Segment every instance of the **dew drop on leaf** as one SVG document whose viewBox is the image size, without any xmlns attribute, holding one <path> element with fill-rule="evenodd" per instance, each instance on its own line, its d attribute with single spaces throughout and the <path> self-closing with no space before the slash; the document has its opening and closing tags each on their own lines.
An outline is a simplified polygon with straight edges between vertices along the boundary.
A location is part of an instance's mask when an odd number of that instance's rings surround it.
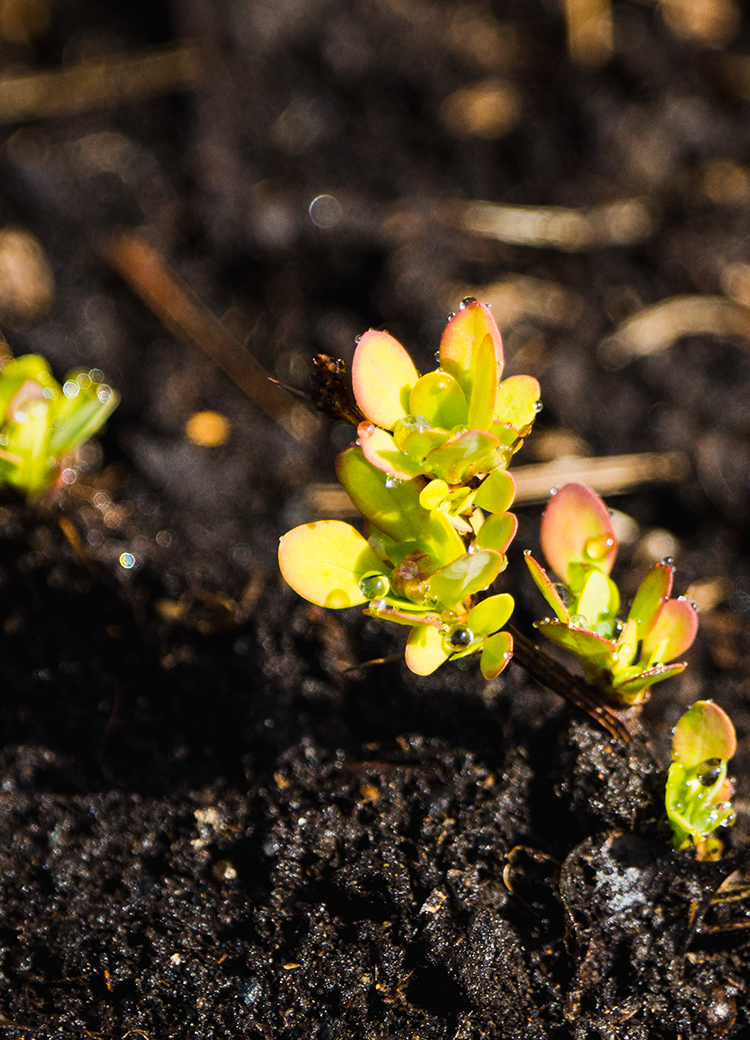
<svg viewBox="0 0 750 1040">
<path fill-rule="evenodd" d="M 533 411 L 538 415 L 543 409 L 543 403 L 538 400 L 533 402 L 532 407 Z"/>
<path fill-rule="evenodd" d="M 464 310 L 470 305 L 476 302 L 476 298 L 471 296 L 467 296 L 460 301 L 459 306 L 459 310 Z"/>
<path fill-rule="evenodd" d="M 390 592 L 390 584 L 387 577 L 383 573 L 373 572 L 363 576 L 358 583 L 360 591 L 368 600 L 380 600 Z"/>
<path fill-rule="evenodd" d="M 584 553 L 590 560 L 595 561 L 604 559 L 614 544 L 614 539 L 611 537 L 599 536 L 587 539 L 584 545 Z"/>
</svg>

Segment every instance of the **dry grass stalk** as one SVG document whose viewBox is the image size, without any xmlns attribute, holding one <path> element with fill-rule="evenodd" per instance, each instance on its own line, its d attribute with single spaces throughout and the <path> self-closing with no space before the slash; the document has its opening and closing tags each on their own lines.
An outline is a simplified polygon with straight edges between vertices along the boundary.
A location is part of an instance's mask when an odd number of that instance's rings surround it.
<svg viewBox="0 0 750 1040">
<path fill-rule="evenodd" d="M 581 252 L 612 245 L 631 245 L 647 240 L 655 230 L 654 220 L 645 203 L 641 199 L 633 198 L 596 206 L 586 210 L 551 206 L 524 206 L 500 204 L 483 201 L 456 202 L 451 205 L 451 217 L 463 230 L 506 243 L 543 248 L 555 248 L 565 252 Z"/>
<path fill-rule="evenodd" d="M 566 458 L 547 463 L 521 466 L 511 470 L 516 486 L 515 505 L 541 504 L 547 501 L 552 489 L 570 482 L 585 483 L 603 496 L 625 494 L 644 484 L 676 481 L 684 478 L 689 469 L 688 457 L 679 452 L 663 453 L 648 453 L 598 458 Z M 339 518 L 359 515 L 345 491 L 338 484 L 319 483 L 308 485 L 307 500 L 313 514 L 334 518 Z"/>
<path fill-rule="evenodd" d="M 750 308 L 721 296 L 702 296 L 684 295 L 670 298 L 638 312 L 626 321 L 600 345 L 600 355 L 604 364 L 611 369 L 620 368 L 635 358 L 649 355 L 670 346 L 681 337 L 699 335 L 738 336 L 746 339 L 750 338 Z"/>
<path fill-rule="evenodd" d="M 192 89 L 204 79 L 208 67 L 205 52 L 195 44 L 184 43 L 155 52 L 132 57 L 82 62 L 65 70 L 12 76 L 0 80 L 0 123 L 6 124 L 75 113 L 166 94 Z"/>
</svg>

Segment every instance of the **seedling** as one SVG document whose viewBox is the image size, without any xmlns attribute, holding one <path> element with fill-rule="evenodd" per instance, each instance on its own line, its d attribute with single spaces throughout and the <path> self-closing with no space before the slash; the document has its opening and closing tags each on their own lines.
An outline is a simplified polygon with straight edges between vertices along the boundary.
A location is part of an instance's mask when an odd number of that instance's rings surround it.
<svg viewBox="0 0 750 1040">
<path fill-rule="evenodd" d="M 406 648 L 406 665 L 417 674 L 428 675 L 446 661 L 480 653 L 480 669 L 487 679 L 499 674 L 512 656 L 512 637 L 501 630 L 513 612 L 513 597 L 504 593 L 479 598 L 507 565 L 506 551 L 517 529 L 517 518 L 509 511 L 516 489 L 506 467 L 529 433 L 540 406 L 538 382 L 530 376 L 517 376 L 501 381 L 504 358 L 500 334 L 487 306 L 467 297 L 449 319 L 441 340 L 438 369 L 420 376 L 406 350 L 389 333 L 370 330 L 359 339 L 352 364 L 352 381 L 356 405 L 364 417 L 357 427 L 358 442 L 340 453 L 336 466 L 338 479 L 365 520 L 365 535 L 341 521 L 322 521 L 299 526 L 280 539 L 279 560 L 284 579 L 302 596 L 317 604 L 338 609 L 367 603 L 366 614 L 411 627 Z"/>
<path fill-rule="evenodd" d="M 0 483 L 8 484 L 29 497 L 34 497 L 51 488 L 58 478 L 64 458 L 98 432 L 119 401 L 119 395 L 104 383 L 101 371 L 74 370 L 67 375 L 62 387 L 55 379 L 45 359 L 36 355 L 27 355 L 7 361 L 0 374 Z"/>
<path fill-rule="evenodd" d="M 673 844 L 680 850 L 696 845 L 699 859 L 715 859 L 721 854 L 721 843 L 709 836 L 719 827 L 731 825 L 736 817 L 730 801 L 734 793 L 733 781 L 727 777 L 727 763 L 736 751 L 736 736 L 734 726 L 726 713 L 711 700 L 696 702 L 680 719 L 673 732 L 672 763 L 669 769 L 666 787 L 666 811 L 673 833 Z"/>
<path fill-rule="evenodd" d="M 631 705 L 647 699 L 651 686 L 682 671 L 687 663 L 673 661 L 688 649 L 696 636 L 698 622 L 695 606 L 683 597 L 670 598 L 675 568 L 670 558 L 655 564 L 640 585 L 625 622 L 618 619 L 620 592 L 609 575 L 617 554 L 617 540 L 609 513 L 599 495 L 581 484 L 568 484 L 553 495 L 543 516 L 540 531 L 541 546 L 548 565 L 561 580 L 555 584 L 528 551 L 524 555 L 535 582 L 558 618 L 536 622 L 536 627 L 549 639 L 578 656 L 587 679 L 619 705 Z"/>
</svg>

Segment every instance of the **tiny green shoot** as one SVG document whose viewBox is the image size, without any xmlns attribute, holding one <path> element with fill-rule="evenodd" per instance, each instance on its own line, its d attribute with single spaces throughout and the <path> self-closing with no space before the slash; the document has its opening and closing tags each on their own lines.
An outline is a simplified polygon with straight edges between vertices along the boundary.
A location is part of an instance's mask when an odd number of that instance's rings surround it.
<svg viewBox="0 0 750 1040">
<path fill-rule="evenodd" d="M 104 383 L 100 370 L 75 370 L 68 373 L 62 386 L 56 381 L 45 358 L 35 355 L 25 355 L 7 361 L 0 372 L 0 484 L 10 485 L 31 499 L 52 488 L 58 480 L 64 459 L 99 431 L 119 401 L 117 393 Z"/>
<path fill-rule="evenodd" d="M 685 850 L 695 844 L 699 859 L 714 859 L 721 855 L 721 843 L 710 837 L 718 827 L 731 825 L 736 817 L 730 801 L 734 793 L 733 781 L 727 776 L 727 763 L 736 751 L 736 736 L 734 726 L 726 713 L 711 700 L 697 701 L 680 719 L 673 732 L 672 761 L 668 774 L 665 799 L 667 816 L 672 829 L 674 847 Z"/>
</svg>

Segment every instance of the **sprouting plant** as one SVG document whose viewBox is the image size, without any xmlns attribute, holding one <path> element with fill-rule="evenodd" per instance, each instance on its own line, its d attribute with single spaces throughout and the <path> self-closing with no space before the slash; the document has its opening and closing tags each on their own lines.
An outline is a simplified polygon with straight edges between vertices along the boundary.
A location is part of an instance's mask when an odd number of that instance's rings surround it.
<svg viewBox="0 0 750 1040">
<path fill-rule="evenodd" d="M 682 671 L 687 664 L 673 661 L 690 647 L 695 637 L 698 623 L 695 605 L 682 597 L 670 598 L 675 567 L 669 558 L 654 565 L 640 585 L 625 622 L 618 620 L 620 592 L 609 576 L 617 553 L 617 541 L 609 512 L 600 497 L 583 485 L 569 483 L 553 495 L 543 516 L 540 531 L 541 548 L 550 567 L 561 580 L 555 584 L 527 550 L 525 558 L 535 582 L 558 618 L 536 622 L 536 627 L 549 639 L 575 654 L 581 662 L 586 677 L 616 703 L 630 706 L 647 698 L 651 685 Z"/>
<path fill-rule="evenodd" d="M 512 637 L 502 630 L 514 607 L 512 596 L 502 593 L 480 598 L 507 564 L 506 551 L 517 529 L 517 519 L 510 511 L 516 488 L 505 468 L 528 434 L 540 406 L 538 381 L 525 375 L 502 380 L 503 356 L 501 336 L 487 306 L 469 297 L 449 319 L 440 344 L 438 369 L 420 376 L 406 350 L 388 333 L 371 330 L 359 338 L 351 370 L 356 405 L 363 417 L 357 428 L 358 441 L 338 455 L 336 476 L 365 520 L 365 534 L 340 521 L 321 521 L 299 526 L 280 539 L 279 560 L 284 579 L 303 597 L 326 607 L 342 608 L 367 603 L 367 614 L 410 627 L 405 656 L 410 670 L 428 675 L 447 660 L 481 653 L 480 666 L 485 678 L 495 677 L 512 656 Z"/>
<path fill-rule="evenodd" d="M 734 727 L 728 715 L 711 700 L 697 701 L 680 719 L 673 732 L 672 761 L 668 774 L 665 799 L 667 815 L 673 832 L 673 844 L 680 850 L 696 845 L 699 859 L 714 859 L 721 854 L 721 844 L 709 836 L 719 827 L 733 824 L 735 815 L 730 801 L 734 793 L 733 781 L 727 777 L 727 763 L 736 751 L 736 736 Z"/>
<path fill-rule="evenodd" d="M 119 401 L 119 395 L 104 383 L 100 370 L 76 370 L 68 373 L 62 387 L 55 379 L 45 359 L 36 355 L 25 355 L 6 362 L 0 373 L 0 483 L 8 484 L 31 498 L 52 487 L 58 478 L 64 458 L 89 439 L 100 429 Z"/>
</svg>

